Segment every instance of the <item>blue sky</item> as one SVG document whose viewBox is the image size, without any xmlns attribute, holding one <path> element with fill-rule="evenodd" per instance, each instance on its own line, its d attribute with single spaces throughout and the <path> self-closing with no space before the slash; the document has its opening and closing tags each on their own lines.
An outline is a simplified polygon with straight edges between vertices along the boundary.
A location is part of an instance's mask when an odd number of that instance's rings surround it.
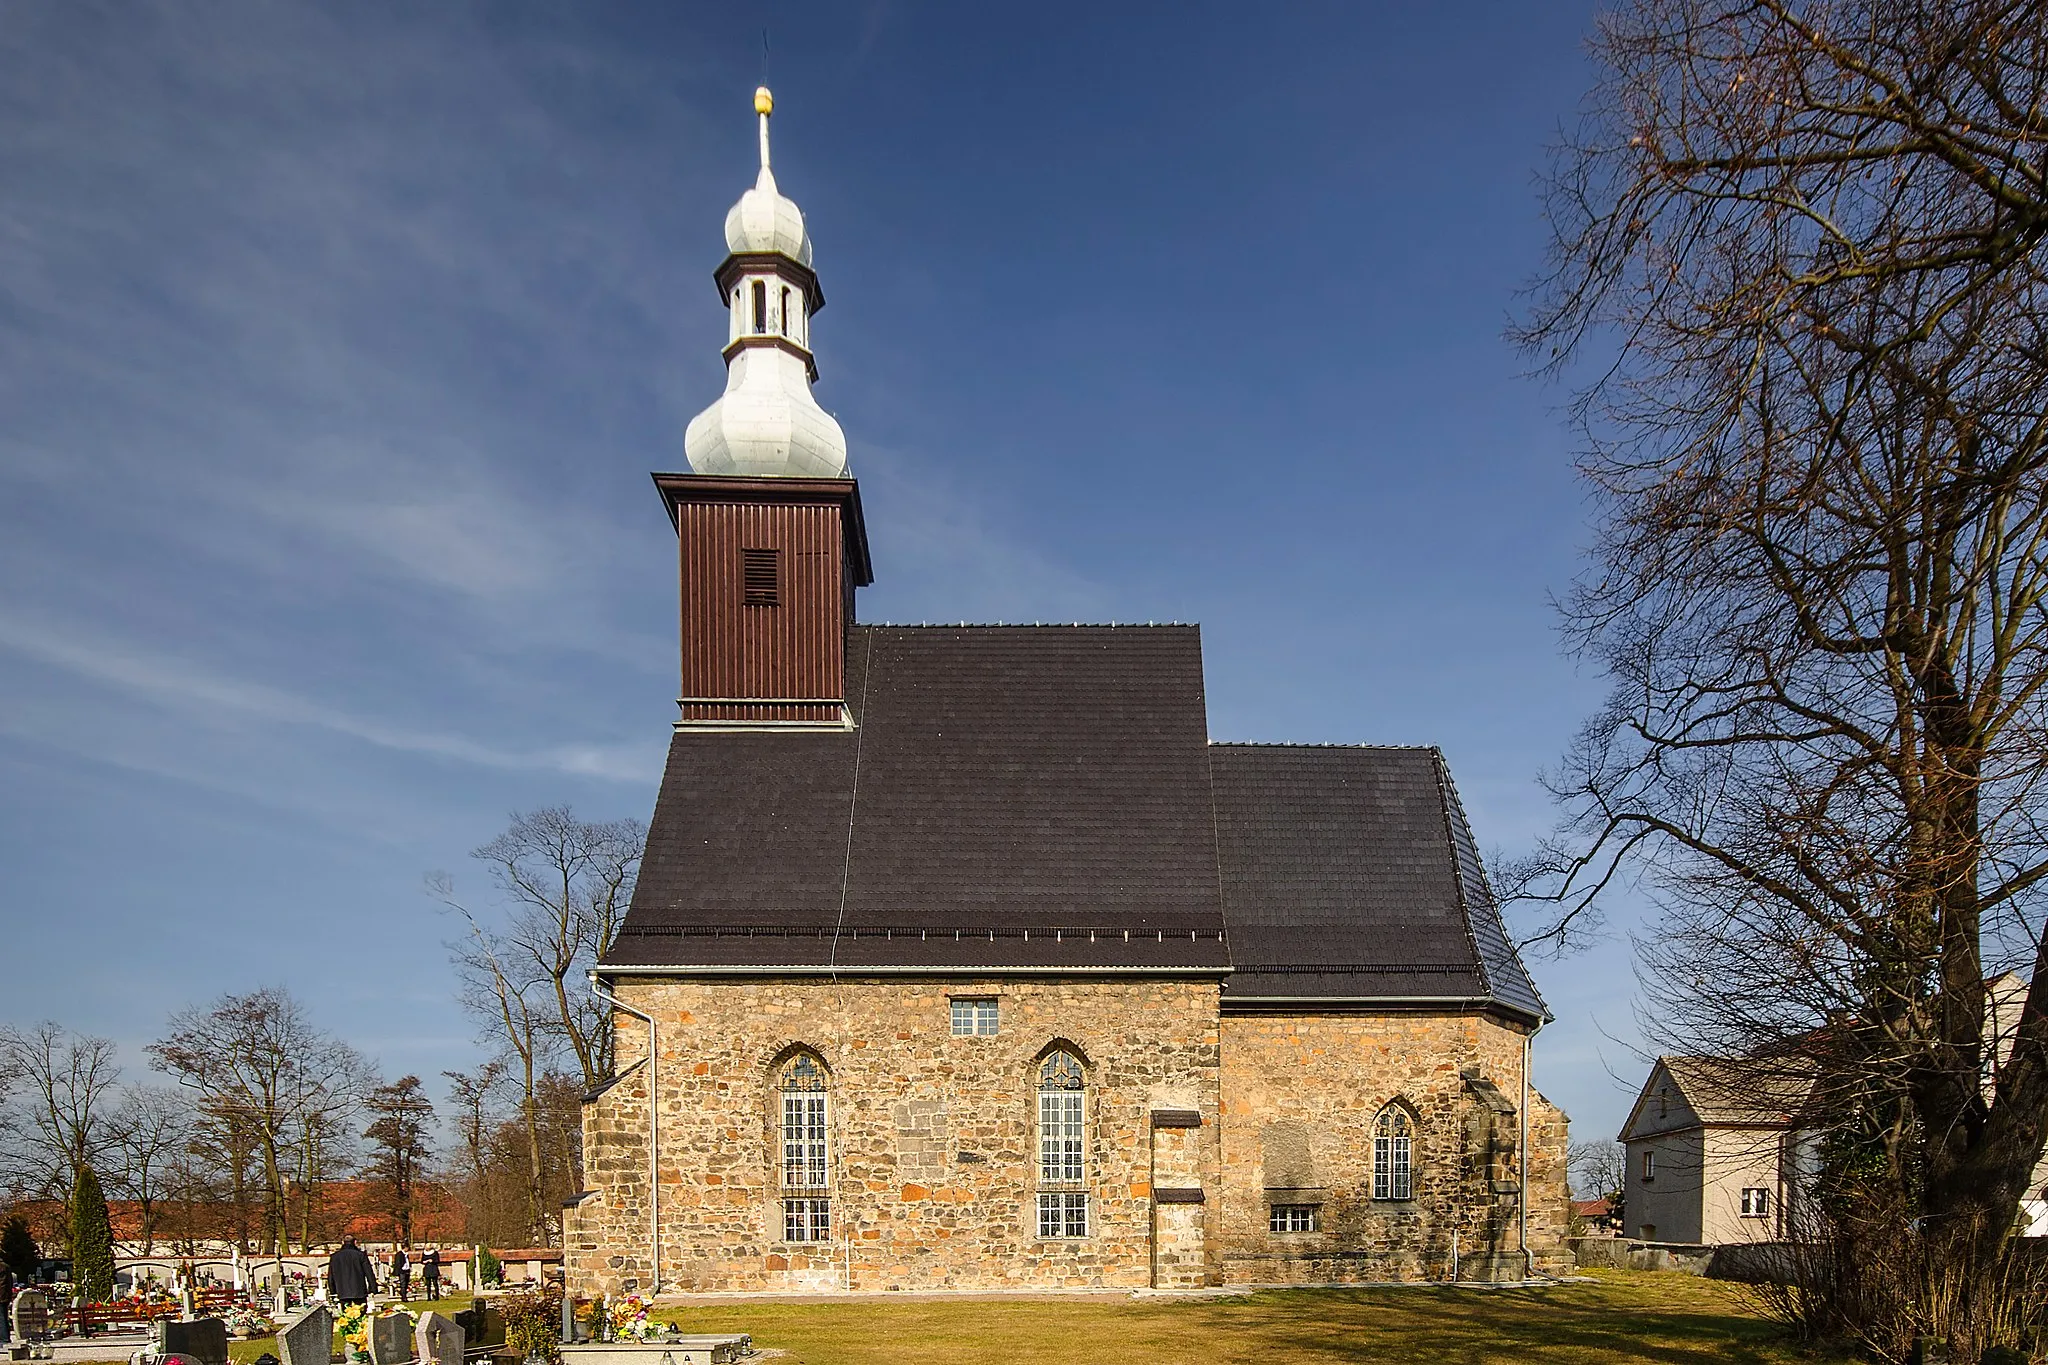
<svg viewBox="0 0 2048 1365">
<path fill-rule="evenodd" d="M 1589 533 L 1557 390 L 1531 381 L 1500 333 L 1544 249 L 1532 177 L 1586 87 L 1589 5 L 896 5 L 27 3 L 9 5 L 0 33 L 0 857 L 8 1019 L 50 1017 L 122 1040 L 131 1074 L 167 1012 L 227 990 L 281 982 L 394 1075 L 464 1064 L 473 1043 L 448 991 L 447 922 L 420 888 L 432 868 L 486 899 L 467 855 L 519 808 L 566 802 L 592 818 L 649 813 L 675 696 L 673 537 L 646 471 L 683 467 L 682 428 L 722 387 L 721 218 L 754 171 L 751 101 L 769 25 L 778 181 L 808 214 L 829 305 L 816 324 L 821 401 L 844 425 L 867 507 L 878 579 L 860 602 L 865 620 L 1189 620 L 1202 622 L 1216 738 L 1441 744 L 1486 846 L 1512 854 L 1552 818 L 1537 782 L 1602 686 L 1559 656 L 1547 597 L 1569 583 Z M 1633 983 L 1621 914 L 1613 942 L 1536 972 L 1560 1018 L 1539 1040 L 1539 1082 L 1588 1137 L 1613 1133 L 1626 1106 Z"/>
</svg>

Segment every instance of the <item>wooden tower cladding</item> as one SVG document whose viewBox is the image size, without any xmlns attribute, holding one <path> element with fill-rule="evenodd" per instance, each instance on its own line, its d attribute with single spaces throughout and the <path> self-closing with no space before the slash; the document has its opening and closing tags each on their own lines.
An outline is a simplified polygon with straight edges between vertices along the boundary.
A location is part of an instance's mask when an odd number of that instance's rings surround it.
<svg viewBox="0 0 2048 1365">
<path fill-rule="evenodd" d="M 873 581 L 856 482 L 850 479 L 751 478 L 658 473 L 655 477 L 679 536 L 681 676 L 679 725 L 839 726 L 845 724 L 845 640 L 853 615 L 854 590 Z"/>
</svg>

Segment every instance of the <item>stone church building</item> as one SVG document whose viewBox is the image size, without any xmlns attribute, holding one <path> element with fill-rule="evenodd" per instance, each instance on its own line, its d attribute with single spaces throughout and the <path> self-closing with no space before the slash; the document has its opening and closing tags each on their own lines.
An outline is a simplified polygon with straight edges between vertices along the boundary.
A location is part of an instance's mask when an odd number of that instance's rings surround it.
<svg viewBox="0 0 2048 1365">
<path fill-rule="evenodd" d="M 855 593 L 874 578 L 860 498 L 839 425 L 814 402 L 810 321 L 824 303 L 804 219 L 769 170 L 767 91 L 759 92 L 761 173 L 726 218 L 727 255 L 714 277 L 730 316 L 727 390 L 687 428 L 688 472 L 654 476 L 679 538 L 681 705 L 631 910 L 594 978 L 616 1005 L 618 1073 L 583 1109 L 587 1190 L 565 1209 L 565 1264 L 578 1292 L 1142 1288 L 1466 1278 L 1511 1279 L 1564 1267 L 1566 1119 L 1530 1086 L 1529 1041 L 1547 1010 L 1506 935 L 1451 774 L 1435 748 L 1211 743 L 1199 629 L 1191 626 L 912 627 L 856 624 Z"/>
</svg>

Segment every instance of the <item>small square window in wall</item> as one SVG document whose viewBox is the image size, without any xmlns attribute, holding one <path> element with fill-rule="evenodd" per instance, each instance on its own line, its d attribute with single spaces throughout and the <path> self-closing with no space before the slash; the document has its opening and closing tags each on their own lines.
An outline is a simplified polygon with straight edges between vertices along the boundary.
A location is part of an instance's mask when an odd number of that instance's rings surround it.
<svg viewBox="0 0 2048 1365">
<path fill-rule="evenodd" d="M 1088 1195 L 1081 1192 L 1042 1192 L 1037 1197 L 1038 1219 L 1038 1237 L 1042 1239 L 1072 1239 L 1088 1237 Z"/>
<path fill-rule="evenodd" d="M 998 1002 L 992 998 L 977 999 L 955 999 L 951 1001 L 951 1032 L 953 1036 L 995 1036 L 998 1031 Z"/>
<path fill-rule="evenodd" d="M 1269 1230 L 1274 1233 L 1309 1233 L 1318 1231 L 1319 1219 L 1319 1207 L 1311 1204 L 1275 1204 L 1270 1207 Z"/>
<path fill-rule="evenodd" d="M 831 1240 L 830 1200 L 826 1198 L 795 1198 L 784 1200 L 784 1240 L 790 1242 L 826 1242 Z"/>
<path fill-rule="evenodd" d="M 1748 1218 L 1761 1218 L 1770 1216 L 1770 1190 L 1765 1187 L 1748 1187 L 1741 1190 L 1741 1216 Z"/>
</svg>

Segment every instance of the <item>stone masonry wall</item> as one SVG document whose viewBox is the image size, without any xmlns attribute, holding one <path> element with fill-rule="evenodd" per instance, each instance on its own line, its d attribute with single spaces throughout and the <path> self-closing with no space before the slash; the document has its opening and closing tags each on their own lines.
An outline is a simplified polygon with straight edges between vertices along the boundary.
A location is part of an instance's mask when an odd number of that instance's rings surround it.
<svg viewBox="0 0 2048 1365">
<path fill-rule="evenodd" d="M 1305 1014 L 1233 1015 L 1222 1020 L 1222 1170 L 1211 1204 L 1220 1203 L 1221 1272 L 1226 1284 L 1331 1283 L 1444 1278 L 1448 1274 L 1453 1232 L 1466 1268 L 1517 1248 L 1514 1185 L 1523 1034 L 1491 1018 L 1466 1014 Z M 1569 1266 L 1561 1240 L 1568 1200 L 1564 1174 L 1565 1116 L 1531 1091 L 1529 1237 L 1539 1271 Z M 1372 1122 L 1389 1103 L 1399 1100 L 1415 1114 L 1412 1200 L 1378 1203 L 1372 1199 Z M 1272 1233 L 1267 1219 L 1271 1203 L 1317 1204 L 1320 1224 L 1314 1232 Z"/>
<path fill-rule="evenodd" d="M 663 1292 L 1144 1287 L 1152 1276 L 1152 1110 L 1193 1110 L 1204 1120 L 1188 1137 L 1198 1169 L 1216 1169 L 1219 1057 L 1218 987 L 1212 982 L 1170 981 L 619 980 L 619 997 L 658 1018 Z M 647 1082 L 645 1026 L 619 1016 L 620 1079 L 585 1106 L 585 1166 L 593 1193 L 565 1213 L 568 1276 L 578 1292 L 648 1289 Z M 819 1244 L 783 1241 L 775 1071 L 797 1048 L 812 1050 L 828 1070 L 833 1237 Z M 1037 1238 L 1037 1061 L 1059 1043 L 1084 1060 L 1090 1236 L 1073 1241 Z M 951 1037 L 949 999 L 961 996 L 997 999 L 1000 1031 L 993 1037 Z M 1215 1201 L 1174 1207 L 1175 1218 L 1214 1219 Z M 1176 1263 L 1173 1280 L 1198 1283 L 1211 1272 Z M 1174 1240 L 1182 1247 L 1216 1244 L 1188 1229 Z"/>
</svg>

